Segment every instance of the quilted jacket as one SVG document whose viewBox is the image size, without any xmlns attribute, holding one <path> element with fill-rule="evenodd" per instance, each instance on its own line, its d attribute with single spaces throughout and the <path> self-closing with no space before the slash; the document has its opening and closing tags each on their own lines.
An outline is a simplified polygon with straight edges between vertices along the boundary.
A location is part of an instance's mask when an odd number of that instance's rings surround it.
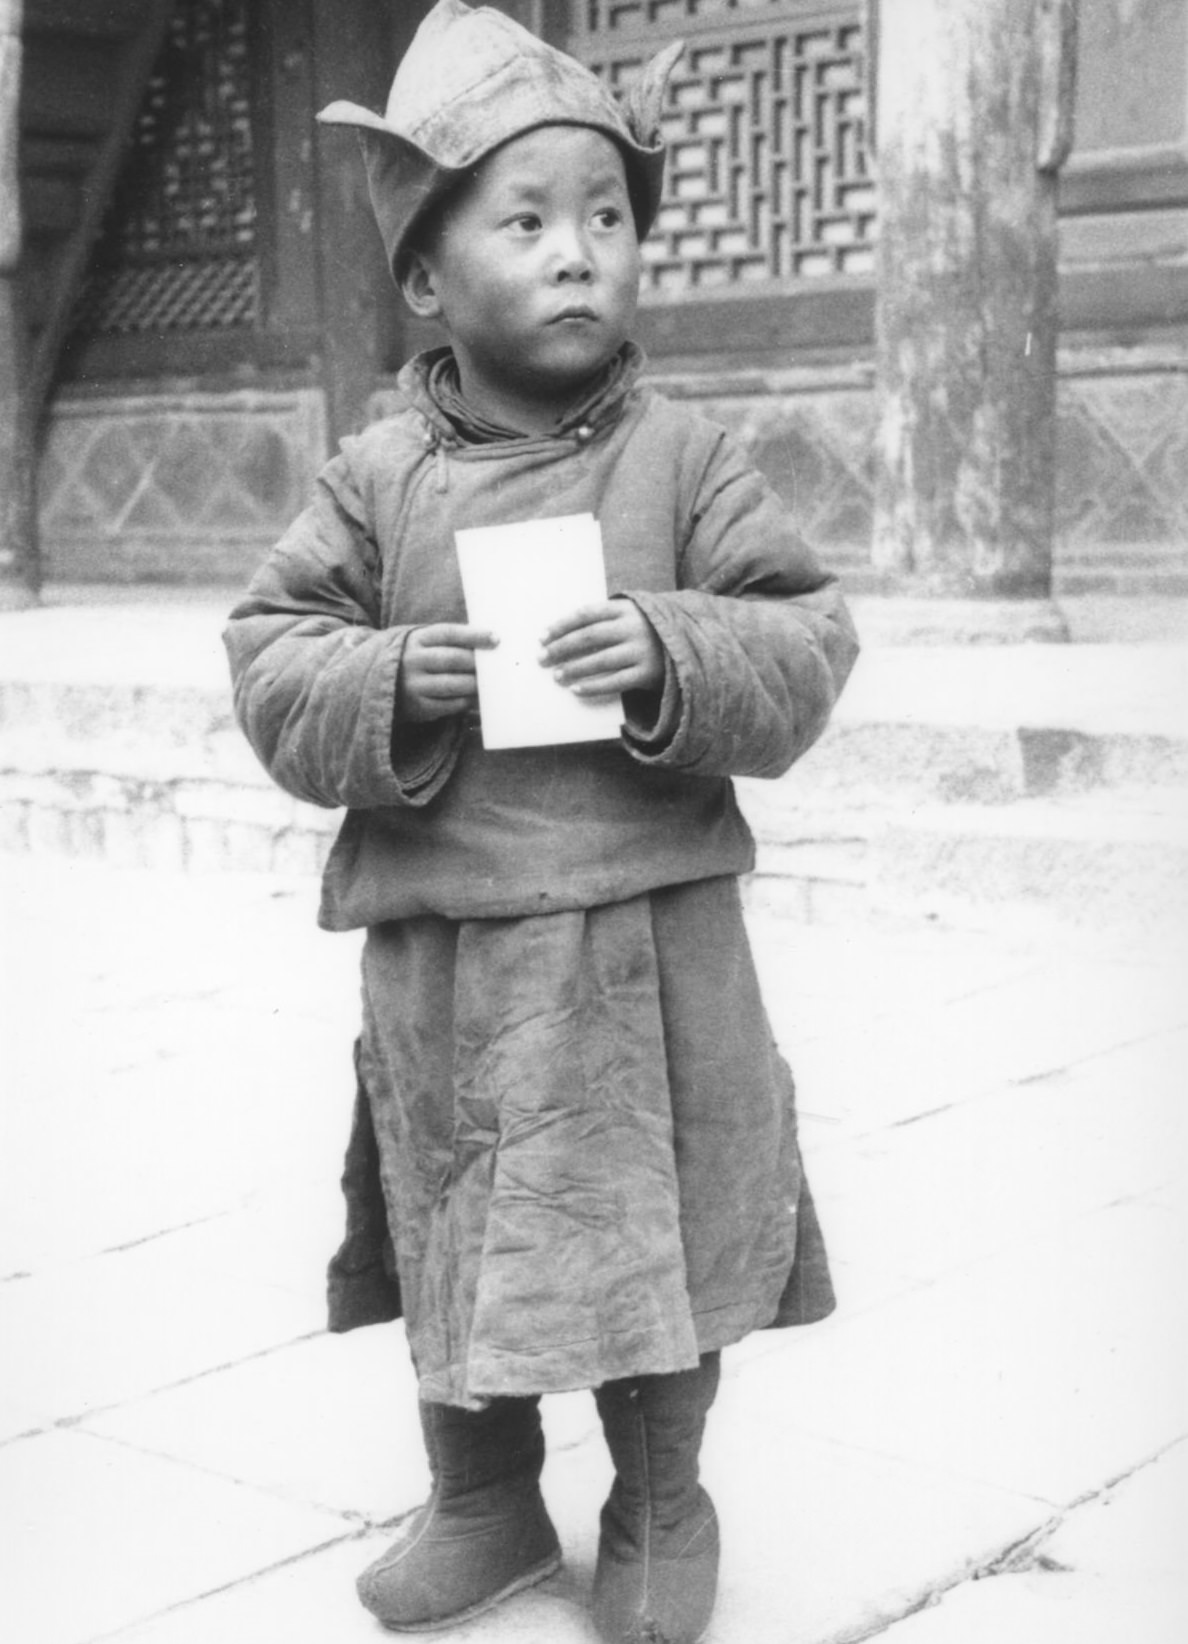
<svg viewBox="0 0 1188 1644">
<path fill-rule="evenodd" d="M 349 929 L 426 912 L 457 918 L 511 916 L 600 905 L 665 885 L 748 870 L 754 846 L 731 789 L 731 775 L 778 777 L 818 738 L 856 654 L 855 637 L 837 585 L 806 548 L 774 491 L 724 432 L 639 383 L 640 356 L 631 351 L 593 402 L 576 408 L 555 434 L 479 442 L 464 439 L 429 387 L 445 356 L 418 356 L 401 374 L 402 409 L 344 444 L 319 478 L 317 494 L 258 572 L 226 631 L 238 719 L 265 767 L 288 793 L 348 813 L 327 865 L 320 919 L 330 929 Z M 452 532 L 459 528 L 587 512 L 601 524 L 610 591 L 633 598 L 661 638 L 668 672 L 660 712 L 647 724 L 629 716 L 619 743 L 486 752 L 471 716 L 412 728 L 397 721 L 396 686 L 404 644 L 413 625 L 466 619 Z"/>
</svg>

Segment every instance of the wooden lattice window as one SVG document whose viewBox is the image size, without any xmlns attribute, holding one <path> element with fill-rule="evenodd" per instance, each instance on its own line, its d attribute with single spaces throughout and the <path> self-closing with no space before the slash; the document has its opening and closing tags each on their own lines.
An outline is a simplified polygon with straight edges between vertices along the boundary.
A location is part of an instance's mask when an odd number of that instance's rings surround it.
<svg viewBox="0 0 1188 1644">
<path fill-rule="evenodd" d="M 132 148 L 104 226 L 78 318 L 79 328 L 93 335 L 228 329 L 253 325 L 257 317 L 259 284 L 256 232 L 257 210 L 252 118 L 253 96 L 249 31 L 250 0 L 179 0 L 136 124 Z"/>
<path fill-rule="evenodd" d="M 773 0 L 573 0 L 568 11 L 567 47 L 615 86 L 624 86 L 665 39 L 679 33 L 688 45 L 670 83 L 663 131 L 670 148 L 665 196 L 654 232 L 645 247 L 645 292 L 659 298 L 820 276 L 869 274 L 873 267 L 874 191 L 867 165 L 863 130 L 862 33 L 856 7 Z"/>
</svg>

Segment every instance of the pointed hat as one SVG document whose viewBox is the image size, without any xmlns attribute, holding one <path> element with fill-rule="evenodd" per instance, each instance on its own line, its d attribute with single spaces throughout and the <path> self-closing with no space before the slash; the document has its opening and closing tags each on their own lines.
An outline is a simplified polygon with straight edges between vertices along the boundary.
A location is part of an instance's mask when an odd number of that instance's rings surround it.
<svg viewBox="0 0 1188 1644">
<path fill-rule="evenodd" d="M 399 66 L 382 116 L 354 103 L 336 100 L 316 116 L 322 123 L 355 126 L 362 146 L 372 203 L 394 277 L 399 280 L 411 232 L 427 211 L 444 199 L 481 159 L 509 140 L 541 125 L 560 123 L 594 127 L 615 141 L 624 155 L 638 234 L 645 237 L 660 203 L 664 161 L 660 116 L 666 82 L 684 46 L 674 41 L 649 62 L 622 99 L 616 98 L 590 70 L 490 7 L 471 8 L 460 0 L 438 0 L 418 29 Z"/>
</svg>

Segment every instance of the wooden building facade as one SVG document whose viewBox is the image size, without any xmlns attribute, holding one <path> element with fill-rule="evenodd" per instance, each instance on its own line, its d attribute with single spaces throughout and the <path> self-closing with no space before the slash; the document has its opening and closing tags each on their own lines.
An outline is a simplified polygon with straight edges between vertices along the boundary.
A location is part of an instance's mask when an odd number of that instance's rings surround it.
<svg viewBox="0 0 1188 1644">
<path fill-rule="evenodd" d="M 382 107 L 395 62 L 427 6 L 422 0 L 185 0 L 140 10 L 161 14 L 103 195 L 103 209 L 57 320 L 48 312 L 49 268 L 69 206 L 53 186 L 64 147 L 103 125 L 103 92 L 77 33 L 80 15 L 132 18 L 132 0 L 26 0 L 24 109 L 27 249 L 23 287 L 35 334 L 53 331 L 39 481 L 40 545 L 49 577 L 61 580 L 239 582 L 300 506 L 335 437 L 383 410 L 401 360 L 433 338 L 406 320 L 386 275 L 353 138 L 314 126 L 314 110 L 340 95 Z M 520 0 L 502 7 L 620 84 L 668 37 L 689 43 L 671 85 L 666 125 L 670 154 L 665 201 L 648 245 L 640 333 L 658 382 L 738 430 L 799 511 L 807 534 L 862 587 L 872 519 L 873 321 L 878 212 L 867 134 L 876 7 L 853 0 Z M 1182 0 L 1082 0 L 1075 151 L 1061 178 L 1061 330 L 1055 590 L 1188 591 L 1188 9 Z"/>
</svg>

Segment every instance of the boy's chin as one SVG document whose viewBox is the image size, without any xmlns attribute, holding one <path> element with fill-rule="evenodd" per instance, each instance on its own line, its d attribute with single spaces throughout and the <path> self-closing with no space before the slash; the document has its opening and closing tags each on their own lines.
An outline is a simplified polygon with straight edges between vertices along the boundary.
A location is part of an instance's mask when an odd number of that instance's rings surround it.
<svg viewBox="0 0 1188 1644">
<path fill-rule="evenodd" d="M 624 339 L 617 339 L 612 346 L 603 341 L 599 347 L 573 346 L 516 358 L 503 354 L 498 360 L 460 361 L 463 389 L 474 403 L 500 404 L 551 422 L 562 415 L 594 387 L 623 347 Z"/>
<path fill-rule="evenodd" d="M 572 348 L 557 351 L 554 357 L 542 363 L 537 370 L 529 374 L 524 387 L 535 389 L 551 399 L 570 399 L 576 396 L 603 373 L 620 352 L 624 342 L 620 338 L 613 346 L 583 347 L 576 343 Z"/>
</svg>

